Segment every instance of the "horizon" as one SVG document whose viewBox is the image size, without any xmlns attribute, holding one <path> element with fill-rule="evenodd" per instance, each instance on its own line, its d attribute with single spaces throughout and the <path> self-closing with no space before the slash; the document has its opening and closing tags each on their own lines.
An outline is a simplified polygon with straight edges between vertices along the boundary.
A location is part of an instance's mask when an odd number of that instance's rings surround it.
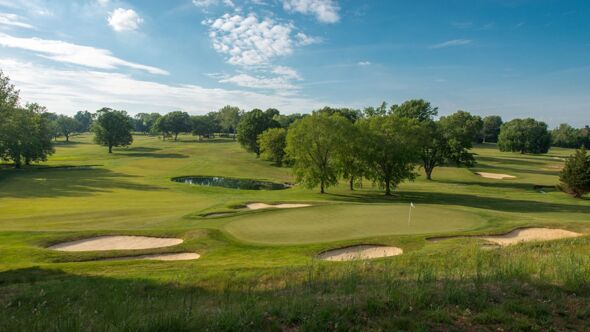
<svg viewBox="0 0 590 332">
<path fill-rule="evenodd" d="M 127 110 L 131 114 L 182 110 L 194 115 L 208 113 L 229 104 L 248 110 L 255 108 L 278 108 L 283 114 L 307 113 L 325 106 L 360 108 L 379 105 L 384 100 L 390 105 L 416 98 L 423 98 L 439 108 L 439 115 L 448 115 L 460 109 L 479 116 L 500 115 L 505 120 L 530 117 L 546 122 L 552 129 L 563 122 L 578 127 L 587 125 L 590 83 L 586 79 L 590 71 L 590 24 L 585 19 L 590 12 L 590 4 L 583 1 L 530 0 L 425 2 L 419 4 L 322 0 L 181 0 L 166 2 L 90 0 L 55 3 L 42 0 L 10 1 L 0 0 L 0 67 L 21 92 L 22 102 L 38 102 L 52 112 L 71 115 L 82 110 L 94 111 L 103 107 Z"/>
</svg>

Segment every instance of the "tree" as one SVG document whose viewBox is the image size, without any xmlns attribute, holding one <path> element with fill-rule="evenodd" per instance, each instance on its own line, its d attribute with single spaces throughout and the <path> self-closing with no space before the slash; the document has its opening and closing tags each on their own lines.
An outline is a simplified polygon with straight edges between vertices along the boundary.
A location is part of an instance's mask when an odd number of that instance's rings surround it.
<svg viewBox="0 0 590 332">
<path fill-rule="evenodd" d="M 312 188 L 320 186 L 320 193 L 325 193 L 325 189 L 333 185 L 337 184 L 339 171 L 337 156 L 337 150 L 344 143 L 343 138 L 345 133 L 352 125 L 348 120 L 339 115 L 332 115 L 315 113 L 292 124 L 287 134 L 287 145 L 286 149 L 288 157 L 293 161 L 293 171 L 298 181 L 302 182 L 307 188 Z"/>
<path fill-rule="evenodd" d="M 354 190 L 354 186 L 355 180 L 361 179 L 365 173 L 365 164 L 362 158 L 362 153 L 364 149 L 363 142 L 361 135 L 361 131 L 358 123 L 356 123 L 344 129 L 342 140 L 343 142 L 336 151 L 336 157 L 339 170 L 343 178 L 348 179 L 350 190 Z"/>
<path fill-rule="evenodd" d="M 476 137 L 481 133 L 482 125 L 482 119 L 478 116 L 474 116 L 467 112 L 460 110 L 448 116 L 441 117 L 440 122 L 440 128 L 446 141 L 447 146 L 447 150 L 444 157 L 450 162 L 452 162 L 458 167 L 465 165 L 469 166 L 473 165 L 475 161 L 472 154 L 469 152 Z"/>
<path fill-rule="evenodd" d="M 218 118 L 218 114 L 214 112 L 211 112 L 205 115 L 191 116 L 192 129 L 192 133 L 194 136 L 205 137 L 209 138 L 213 136 L 215 132 L 218 132 L 221 128 Z"/>
<path fill-rule="evenodd" d="M 430 103 L 422 99 L 413 99 L 405 102 L 400 105 L 392 105 L 390 109 L 390 114 L 400 117 L 415 119 L 420 122 L 430 120 L 435 117 L 438 113 L 438 107 L 432 107 Z"/>
<path fill-rule="evenodd" d="M 97 112 L 97 118 L 92 128 L 95 135 L 94 139 L 96 143 L 108 147 L 108 153 L 112 153 L 112 147 L 127 146 L 133 142 L 133 138 L 131 132 L 133 128 L 131 124 L 130 118 L 125 111 L 113 110 L 109 108 L 103 108 Z"/>
<path fill-rule="evenodd" d="M 280 126 L 273 118 L 273 112 L 264 112 L 259 109 L 253 109 L 253 110 L 244 114 L 239 123 L 237 129 L 237 141 L 248 151 L 256 153 L 258 158 L 260 155 L 260 147 L 257 140 L 259 135 L 270 128 L 276 128 Z"/>
<path fill-rule="evenodd" d="M 482 137 L 484 143 L 488 142 L 492 142 L 496 143 L 498 141 L 498 137 L 500 132 L 501 125 L 503 124 L 502 118 L 499 116 L 493 115 L 491 116 L 486 116 L 483 120 Z"/>
<path fill-rule="evenodd" d="M 65 137 L 66 138 L 66 142 L 69 142 L 69 136 L 73 133 L 77 132 L 77 130 L 81 127 L 80 123 L 73 118 L 69 117 L 65 115 L 59 115 L 56 121 L 57 126 L 59 133 Z"/>
<path fill-rule="evenodd" d="M 238 107 L 226 105 L 218 111 L 218 115 L 219 123 L 221 127 L 225 132 L 233 134 L 234 141 L 236 137 L 237 124 L 238 126 L 240 119 L 243 112 Z"/>
<path fill-rule="evenodd" d="M 397 187 L 397 185 L 406 180 L 414 180 L 417 174 L 414 171 L 418 158 L 420 123 L 414 119 L 398 117 L 394 115 L 389 115 L 385 116 L 374 116 L 360 121 L 361 135 L 363 139 L 363 159 L 367 167 L 367 171 L 366 176 L 384 188 L 386 195 L 391 195 L 391 190 Z"/>
<path fill-rule="evenodd" d="M 156 121 L 162 116 L 158 113 L 139 113 L 134 116 L 134 131 L 141 132 L 145 134 L 151 133 Z"/>
<path fill-rule="evenodd" d="M 74 115 L 74 119 L 79 122 L 79 126 L 76 130 L 77 132 L 82 133 L 89 132 L 91 129 L 94 116 L 93 114 L 87 111 L 79 111 Z"/>
<path fill-rule="evenodd" d="M 328 115 L 332 115 L 337 114 L 345 118 L 354 123 L 355 122 L 363 116 L 362 112 L 359 110 L 352 109 L 348 108 L 334 108 L 326 106 L 322 108 L 316 111 L 316 112 L 320 113 L 324 113 Z"/>
<path fill-rule="evenodd" d="M 551 131 L 552 145 L 554 146 L 568 148 L 578 148 L 583 144 L 579 130 L 567 124 L 563 123 L 556 128 Z"/>
<path fill-rule="evenodd" d="M 51 133 L 49 129 L 49 121 L 43 116 L 41 112 L 44 108 L 32 103 L 25 108 L 16 107 L 9 109 L 3 114 L 5 121 L 0 134 L 0 140 L 3 151 L 3 159 L 8 159 L 14 162 L 15 168 L 19 168 L 24 164 L 29 165 L 33 162 L 46 161 L 48 156 L 54 152 L 51 142 Z"/>
<path fill-rule="evenodd" d="M 285 151 L 286 144 L 287 130 L 283 128 L 270 128 L 258 136 L 258 144 L 260 147 L 262 157 L 266 159 L 274 162 L 277 166 L 281 166 L 285 157 L 286 152 Z"/>
<path fill-rule="evenodd" d="M 583 147 L 576 151 L 575 155 L 571 156 L 567 159 L 564 167 L 560 175 L 560 180 L 565 191 L 580 199 L 586 193 L 590 192 L 590 156 L 587 155 L 586 149 Z"/>
<path fill-rule="evenodd" d="M 192 128 L 191 124 L 191 120 L 189 114 L 185 112 L 179 111 L 174 111 L 176 112 L 171 112 L 163 116 L 160 121 L 157 122 L 160 131 L 169 133 L 174 136 L 174 140 L 176 141 L 179 133 L 190 132 Z"/>
<path fill-rule="evenodd" d="M 293 114 L 285 115 L 275 115 L 273 118 L 280 126 L 281 127 L 286 129 L 294 122 L 299 119 L 301 119 L 306 116 L 308 115 L 306 114 L 294 113 Z"/>
<path fill-rule="evenodd" d="M 381 116 L 385 116 L 387 113 L 387 104 L 384 100 L 380 106 L 376 107 L 368 107 L 364 108 L 362 114 L 363 112 L 364 117 L 373 117 L 377 116 L 377 117 Z"/>
<path fill-rule="evenodd" d="M 547 124 L 535 120 L 531 118 L 525 119 L 514 119 L 502 125 L 498 141 L 498 146 L 500 151 L 519 152 L 523 154 L 526 153 L 547 153 L 550 147 L 551 141 L 551 136 L 547 129 Z"/>
<path fill-rule="evenodd" d="M 0 70 L 0 111 L 9 109 L 17 107 L 19 103 L 19 92 L 11 82 L 9 77 L 7 76 Z"/>
</svg>

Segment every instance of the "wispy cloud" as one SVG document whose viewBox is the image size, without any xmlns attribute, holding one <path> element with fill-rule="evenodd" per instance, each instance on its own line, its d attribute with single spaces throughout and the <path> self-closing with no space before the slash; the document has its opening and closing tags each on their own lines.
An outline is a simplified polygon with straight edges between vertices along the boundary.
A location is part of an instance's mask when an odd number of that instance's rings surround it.
<svg viewBox="0 0 590 332">
<path fill-rule="evenodd" d="M 71 114 L 83 109 L 93 110 L 106 106 L 127 110 L 132 113 L 143 112 L 164 112 L 177 109 L 182 109 L 194 114 L 201 114 L 218 109 L 227 104 L 237 105 L 245 109 L 274 107 L 288 113 L 310 111 L 330 103 L 300 97 L 275 94 L 263 94 L 249 91 L 206 88 L 196 85 L 173 85 L 135 79 L 125 74 L 83 70 L 60 70 L 17 60 L 0 58 L 0 66 L 20 90 L 23 102 L 38 102 L 48 107 L 49 111 Z"/>
<path fill-rule="evenodd" d="M 74 44 L 58 40 L 50 40 L 35 38 L 24 38 L 14 37 L 0 32 L 0 46 L 22 49 L 34 52 L 39 56 L 58 62 L 74 64 L 93 68 L 104 69 L 114 69 L 124 67 L 145 71 L 152 74 L 167 75 L 167 71 L 156 67 L 148 66 L 131 62 L 115 57 L 109 50 Z"/>
<path fill-rule="evenodd" d="M 359 61 L 357 64 L 357 65 L 362 66 L 367 66 L 371 65 L 371 62 L 369 61 Z"/>
<path fill-rule="evenodd" d="M 455 40 L 451 40 L 436 44 L 430 46 L 430 48 L 434 49 L 438 49 L 450 47 L 461 46 L 467 45 L 472 43 L 472 40 L 466 39 L 453 39 Z"/>
<path fill-rule="evenodd" d="M 13 27 L 29 29 L 33 29 L 34 28 L 31 24 L 24 22 L 24 18 L 18 15 L 9 13 L 0 13 L 0 25 L 10 26 Z"/>
<path fill-rule="evenodd" d="M 339 12 L 340 8 L 337 2 L 333 0 L 283 0 L 283 8 L 290 12 L 297 12 L 302 14 L 315 16 L 318 21 L 324 23 L 337 23 L 340 19 Z"/>
</svg>

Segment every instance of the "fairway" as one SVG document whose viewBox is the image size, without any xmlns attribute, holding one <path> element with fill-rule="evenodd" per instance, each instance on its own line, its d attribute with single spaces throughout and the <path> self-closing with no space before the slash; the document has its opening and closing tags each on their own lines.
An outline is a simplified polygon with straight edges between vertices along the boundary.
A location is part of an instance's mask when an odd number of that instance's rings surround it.
<svg viewBox="0 0 590 332">
<path fill-rule="evenodd" d="M 474 213 L 465 212 L 455 209 L 429 205 L 421 205 L 412 210 L 411 222 L 408 224 L 409 204 L 336 204 L 298 209 L 290 211 L 274 211 L 242 217 L 227 224 L 223 229 L 242 241 L 270 244 L 304 244 L 365 238 L 380 236 L 418 234 L 440 234 L 477 229 L 486 225 L 485 219 Z"/>
</svg>

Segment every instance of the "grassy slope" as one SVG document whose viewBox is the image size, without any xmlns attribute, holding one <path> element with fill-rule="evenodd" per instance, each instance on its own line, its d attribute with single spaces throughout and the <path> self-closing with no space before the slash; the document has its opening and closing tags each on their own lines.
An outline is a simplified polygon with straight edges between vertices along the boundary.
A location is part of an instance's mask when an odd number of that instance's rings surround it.
<svg viewBox="0 0 590 332">
<path fill-rule="evenodd" d="M 203 324 L 221 324 L 218 329 L 242 326 L 247 319 L 255 321 L 251 329 L 285 327 L 324 328 L 342 319 L 340 328 L 367 326 L 363 317 L 370 317 L 380 326 L 416 328 L 510 325 L 542 326 L 566 321 L 580 327 L 590 308 L 579 304 L 573 316 L 557 321 L 557 308 L 532 304 L 546 297 L 565 306 L 578 301 L 569 297 L 568 288 L 583 294 L 584 286 L 590 277 L 585 253 L 590 246 L 586 238 L 486 252 L 478 250 L 474 240 L 456 240 L 426 245 L 425 234 L 497 232 L 524 225 L 548 225 L 586 231 L 590 204 L 587 200 L 575 200 L 551 188 L 557 182 L 557 169 L 571 151 L 556 149 L 547 155 L 535 156 L 500 153 L 491 146 L 477 147 L 479 165 L 475 169 L 442 168 L 434 171 L 435 180 L 403 184 L 393 198 L 386 198 L 367 182 L 364 189 L 350 193 L 343 184 L 324 195 L 302 188 L 277 191 L 248 191 L 192 186 L 171 182 L 170 177 L 186 175 L 218 175 L 292 182 L 288 169 L 275 167 L 248 154 L 231 141 L 197 142 L 186 136 L 181 142 L 163 142 L 152 137 L 137 136 L 133 146 L 108 155 L 105 149 L 91 144 L 90 137 L 81 136 L 70 144 L 60 143 L 55 154 L 46 165 L 20 171 L 0 169 L 0 272 L 0 312 L 13 318 L 0 321 L 7 328 L 76 328 L 89 321 L 91 328 L 100 330 L 111 324 L 132 329 L 158 325 L 196 328 Z M 61 240 L 113 233 L 179 236 L 186 240 L 180 247 L 140 251 L 136 254 L 192 250 L 202 253 L 202 259 L 190 262 L 92 262 L 97 258 L 118 256 L 120 252 L 82 253 L 56 253 L 41 247 Z M 404 256 L 361 264 L 319 264 L 312 259 L 314 253 L 331 247 L 366 242 L 392 244 L 404 247 Z M 298 210 L 242 212 L 231 218 L 201 218 L 203 212 L 227 211 L 231 205 L 260 201 L 306 201 L 321 205 Z M 473 175 L 474 170 L 517 175 L 516 180 L 490 180 Z M 506 303 L 497 297 L 499 293 L 510 293 L 527 286 L 533 290 Z M 417 203 L 412 225 L 407 226 L 407 202 Z M 341 301 L 353 301 L 350 312 L 342 312 Z M 412 313 L 399 297 L 421 308 Z M 286 292 L 292 301 L 277 300 L 277 293 Z M 37 327 L 26 319 L 32 313 L 38 316 Z M 493 312 L 494 300 L 506 305 Z M 515 306 L 526 312 L 514 318 Z M 543 195 L 534 186 L 548 186 Z M 472 294 L 479 289 L 487 290 L 479 297 Z M 163 315 L 149 316 L 157 308 Z M 90 166 L 97 166 L 60 168 L 56 166 Z"/>
</svg>

